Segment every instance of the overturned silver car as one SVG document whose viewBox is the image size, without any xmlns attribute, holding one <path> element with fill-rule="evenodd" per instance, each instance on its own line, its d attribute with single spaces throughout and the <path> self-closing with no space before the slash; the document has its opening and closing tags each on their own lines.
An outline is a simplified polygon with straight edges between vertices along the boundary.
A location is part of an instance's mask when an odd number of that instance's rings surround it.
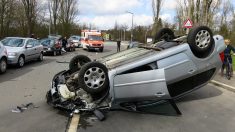
<svg viewBox="0 0 235 132">
<path fill-rule="evenodd" d="M 156 42 L 150 45 L 141 45 L 138 47 L 127 50 L 101 58 L 98 60 L 92 61 L 87 57 L 83 55 L 76 56 L 71 60 L 69 65 L 70 69 L 61 72 L 55 75 L 53 79 L 51 88 L 47 94 L 47 102 L 52 106 L 72 111 L 77 110 L 80 112 L 93 112 L 102 120 L 102 110 L 122 109 L 132 111 L 137 111 L 141 107 L 145 107 L 154 103 L 165 100 L 169 101 L 180 115 L 180 112 L 174 102 L 174 100 L 207 84 L 221 67 L 221 61 L 219 55 L 225 48 L 223 36 L 217 35 L 214 36 L 209 28 L 205 26 L 200 26 L 192 29 L 187 36 L 175 37 L 174 33 L 169 28 L 164 28 L 157 33 L 155 38 Z"/>
</svg>

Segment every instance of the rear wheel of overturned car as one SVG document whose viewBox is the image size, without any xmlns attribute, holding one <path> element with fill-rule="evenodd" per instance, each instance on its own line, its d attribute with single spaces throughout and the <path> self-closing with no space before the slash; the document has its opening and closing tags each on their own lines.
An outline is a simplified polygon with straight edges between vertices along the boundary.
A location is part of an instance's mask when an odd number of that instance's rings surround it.
<svg viewBox="0 0 235 132">
<path fill-rule="evenodd" d="M 195 56 L 199 57 L 200 58 L 204 58 L 210 55 L 210 54 L 213 50 L 214 46 L 214 41 L 212 32 L 209 27 L 203 26 L 199 26 L 197 27 L 196 27 L 191 30 L 190 31 L 187 38 L 187 41 L 191 49 Z"/>
<path fill-rule="evenodd" d="M 155 43 L 162 40 L 169 41 L 173 40 L 175 37 L 174 33 L 171 29 L 167 28 L 163 28 L 161 29 L 156 33 L 155 38 Z"/>
<path fill-rule="evenodd" d="M 79 80 L 79 84 L 83 90 L 84 89 L 86 92 L 90 93 L 94 98 L 97 94 L 98 97 L 101 93 L 107 92 L 105 91 L 108 90 L 109 84 L 108 74 L 108 70 L 105 65 L 102 64 L 98 62 L 90 62 L 81 67 L 78 79 Z"/>
<path fill-rule="evenodd" d="M 0 61 L 0 74 L 3 73 L 5 73 L 7 68 L 7 60 L 4 58 L 3 57 Z"/>
<path fill-rule="evenodd" d="M 81 67 L 83 65 L 89 62 L 91 62 L 90 58 L 84 55 L 77 55 L 75 56 L 71 59 L 69 64 L 69 68 L 71 72 L 75 72 L 79 70 Z"/>
</svg>

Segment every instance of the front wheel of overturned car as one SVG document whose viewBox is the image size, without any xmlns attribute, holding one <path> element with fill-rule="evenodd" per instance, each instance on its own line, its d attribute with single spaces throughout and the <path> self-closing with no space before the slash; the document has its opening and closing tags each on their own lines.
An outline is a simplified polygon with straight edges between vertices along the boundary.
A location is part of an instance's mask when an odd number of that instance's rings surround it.
<svg viewBox="0 0 235 132">
<path fill-rule="evenodd" d="M 108 70 L 105 65 L 101 64 L 103 63 L 95 62 L 90 62 L 81 67 L 78 79 L 79 80 L 79 84 L 83 90 L 84 89 L 87 92 L 93 95 L 94 96 L 99 95 L 107 90 L 108 90 L 109 84 L 108 74 Z"/>
<path fill-rule="evenodd" d="M 81 67 L 83 65 L 89 62 L 91 62 L 91 59 L 88 57 L 84 55 L 77 55 L 75 56 L 71 59 L 69 64 L 69 68 L 71 72 L 75 72 L 79 70 Z"/>
<path fill-rule="evenodd" d="M 204 58 L 210 55 L 210 54 L 213 50 L 214 46 L 214 42 L 213 35 L 211 29 L 206 26 L 199 26 L 197 27 L 196 27 L 191 30 L 190 31 L 187 38 L 187 41 L 191 49 L 195 56 L 196 56 L 200 58 Z"/>
</svg>

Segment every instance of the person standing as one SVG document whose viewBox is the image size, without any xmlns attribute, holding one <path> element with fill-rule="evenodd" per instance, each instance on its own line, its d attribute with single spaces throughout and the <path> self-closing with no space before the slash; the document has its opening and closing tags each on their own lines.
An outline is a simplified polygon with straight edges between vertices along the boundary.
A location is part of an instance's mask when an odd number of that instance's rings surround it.
<svg viewBox="0 0 235 132">
<path fill-rule="evenodd" d="M 117 41 L 117 52 L 121 52 L 120 51 L 121 42 L 119 38 Z"/>
<path fill-rule="evenodd" d="M 65 53 L 66 51 L 67 41 L 67 37 L 65 36 L 62 40 L 62 47 L 63 47 L 62 49 Z"/>
<path fill-rule="evenodd" d="M 231 52 L 232 50 L 234 54 L 235 53 L 235 49 L 231 44 L 230 46 L 231 41 L 229 39 L 225 39 L 225 42 L 224 40 L 226 47 L 226 48 L 223 53 L 224 58 L 223 56 L 223 62 L 221 70 L 221 76 L 225 75 L 224 74 L 224 69 L 227 63 L 233 64 L 232 63 L 232 59 Z M 232 76 L 233 74 L 233 66 L 231 69 L 232 71 Z"/>
</svg>

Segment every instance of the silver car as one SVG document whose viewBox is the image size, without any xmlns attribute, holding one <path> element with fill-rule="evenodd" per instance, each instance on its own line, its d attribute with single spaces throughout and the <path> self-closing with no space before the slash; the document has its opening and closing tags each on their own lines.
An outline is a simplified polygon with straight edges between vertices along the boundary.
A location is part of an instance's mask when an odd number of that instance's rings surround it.
<svg viewBox="0 0 235 132">
<path fill-rule="evenodd" d="M 16 65 L 19 67 L 23 67 L 25 63 L 26 62 L 37 59 L 37 60 L 42 61 L 43 59 L 43 47 L 39 42 L 38 40 L 32 38 L 14 37 L 7 37 L 1 41 L 6 48 L 8 53 L 8 64 L 11 64 Z"/>
<path fill-rule="evenodd" d="M 0 74 L 5 73 L 7 68 L 7 51 L 3 44 L 0 42 Z"/>
<path fill-rule="evenodd" d="M 47 94 L 47 100 L 49 104 L 58 107 L 62 107 L 69 110 L 90 111 L 94 112 L 99 118 L 103 117 L 101 112 L 97 112 L 97 110 L 106 109 L 122 109 L 132 111 L 138 111 L 143 107 L 149 106 L 160 101 L 169 101 L 179 114 L 181 114 L 174 103 L 174 99 L 179 98 L 207 84 L 213 77 L 220 68 L 222 63 L 219 55 L 225 48 L 224 40 L 222 36 L 218 35 L 214 36 L 209 28 L 204 26 L 200 26 L 192 29 L 187 36 L 184 36 L 176 38 L 173 32 L 167 28 L 160 30 L 156 35 L 154 44 L 134 48 L 101 58 L 95 61 L 91 61 L 88 57 L 81 55 L 75 56 L 70 62 L 69 69 L 58 73 L 53 79 L 51 88 Z"/>
<path fill-rule="evenodd" d="M 75 47 L 78 47 L 76 48 L 81 47 L 81 37 L 80 36 L 72 35 L 74 36 L 70 36 L 69 40 L 68 38 L 68 43 L 71 43 L 75 45 Z"/>
</svg>

